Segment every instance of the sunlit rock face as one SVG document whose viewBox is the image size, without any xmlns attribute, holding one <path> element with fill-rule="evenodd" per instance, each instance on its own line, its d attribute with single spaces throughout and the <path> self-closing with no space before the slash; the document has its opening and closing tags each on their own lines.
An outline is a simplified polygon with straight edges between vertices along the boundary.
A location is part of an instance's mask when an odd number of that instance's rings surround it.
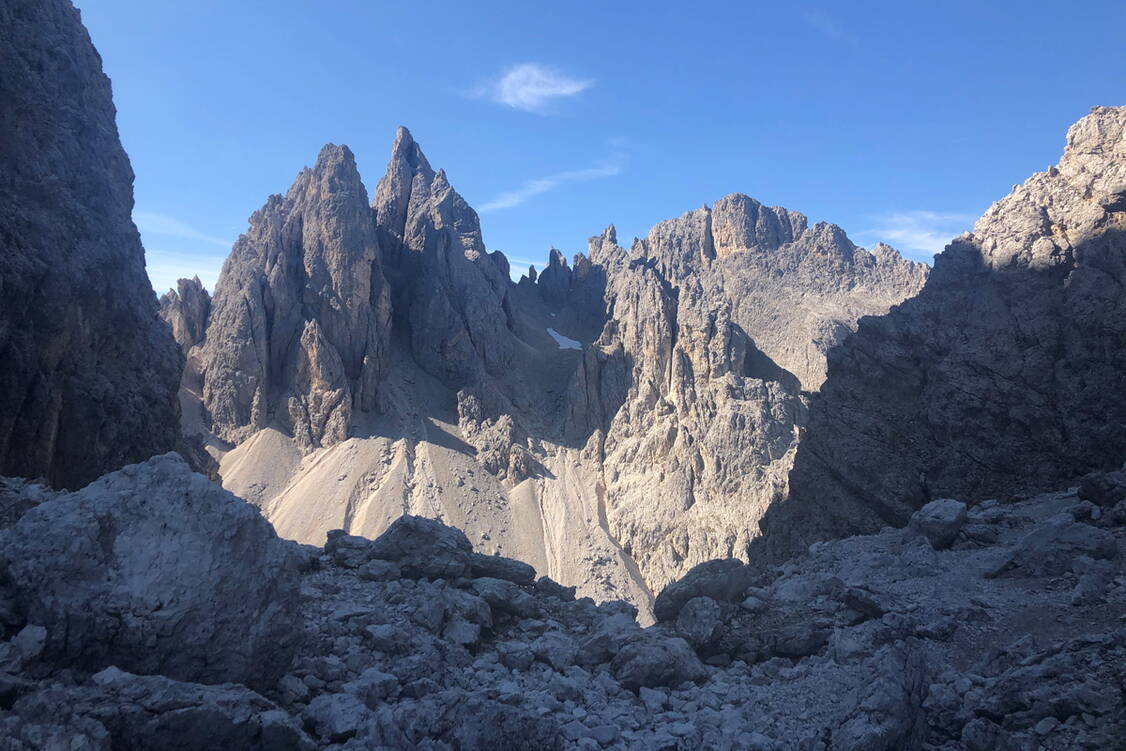
<svg viewBox="0 0 1126 751">
<path fill-rule="evenodd" d="M 638 603 L 646 617 L 652 594 L 696 564 L 717 556 L 743 556 L 764 508 L 787 492 L 787 481 L 805 412 L 804 391 L 820 384 L 825 351 L 853 329 L 861 314 L 879 313 L 921 287 L 927 270 L 881 245 L 872 254 L 852 244 L 841 230 L 737 194 L 658 226 L 626 250 L 611 227 L 571 260 L 553 248 L 542 273 L 513 284 L 504 255 L 486 250 L 477 214 L 430 163 L 408 130 L 399 128 L 369 211 L 360 206 L 363 186 L 346 149 L 329 146 L 284 198 L 272 197 L 236 245 L 217 288 L 205 340 L 197 348 L 205 418 L 192 424 L 236 445 L 225 455 L 206 435 L 226 486 L 260 506 L 282 535 L 315 543 L 331 528 L 375 536 L 405 511 L 449 520 L 500 552 L 528 559 L 551 575 L 601 599 L 622 597 Z M 384 353 L 375 388 L 349 364 L 347 345 L 386 322 L 387 333 L 368 349 Z M 372 283 L 348 299 L 333 284 L 313 285 L 309 269 L 323 256 L 362 281 L 370 263 Z M 381 289 L 387 294 L 390 310 L 363 301 Z M 372 320 L 332 312 L 374 310 Z"/>
<path fill-rule="evenodd" d="M 389 292 L 383 276 L 373 214 L 351 152 L 346 147 L 329 145 L 322 150 L 313 168 L 303 170 L 285 196 L 274 195 L 251 217 L 249 229 L 236 243 L 216 285 L 200 361 L 203 400 L 213 433 L 235 443 L 276 422 L 286 427 L 305 450 L 336 443 L 348 436 L 352 410 L 371 410 L 376 406 L 378 384 L 385 365 L 390 318 Z"/>
</svg>

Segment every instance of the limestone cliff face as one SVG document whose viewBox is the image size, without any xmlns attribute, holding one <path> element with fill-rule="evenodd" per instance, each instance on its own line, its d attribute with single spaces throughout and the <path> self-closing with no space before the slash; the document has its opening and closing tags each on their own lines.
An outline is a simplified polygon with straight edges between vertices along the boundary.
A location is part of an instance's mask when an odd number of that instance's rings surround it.
<svg viewBox="0 0 1126 751">
<path fill-rule="evenodd" d="M 655 226 L 637 249 L 637 256 L 649 258 L 674 282 L 687 278 L 697 279 L 705 293 L 714 298 L 714 304 L 729 304 L 732 317 L 770 358 L 797 377 L 806 390 L 816 390 L 824 379 L 826 353 L 854 329 L 860 316 L 884 313 L 893 305 L 917 292 L 926 280 L 928 269 L 924 264 L 908 261 L 887 245 L 878 245 L 870 252 L 853 244 L 839 227 L 821 222 L 810 228 L 804 215 L 779 207 L 768 207 L 743 194 L 731 194 L 708 206 Z"/>
<path fill-rule="evenodd" d="M 508 318 L 504 305 L 509 286 L 508 263 L 501 255 L 486 253 L 477 214 L 451 186 L 444 171 L 434 171 L 406 128 L 398 128 L 385 176 L 380 180 L 373 203 L 381 233 L 388 275 L 393 285 L 395 316 L 409 336 L 413 356 L 426 371 L 454 388 L 479 382 L 484 375 L 501 376 L 511 363 L 513 343 L 507 330 Z"/>
<path fill-rule="evenodd" d="M 952 496 L 968 500 L 1063 484 L 1091 469 L 1118 467 L 1126 453 L 1126 289 L 1126 108 L 1097 108 L 1071 128 L 1060 164 L 1034 175 L 987 211 L 970 233 L 954 240 L 939 257 L 923 291 L 884 317 L 864 319 L 858 331 L 830 356 L 829 377 L 813 402 L 809 423 L 791 479 L 793 497 L 768 515 L 765 546 L 781 556 L 813 539 L 904 523 L 910 512 L 933 498 Z"/>
<path fill-rule="evenodd" d="M 798 380 L 772 362 L 731 318 L 729 305 L 715 304 L 698 277 L 686 273 L 673 285 L 654 260 L 643 256 L 640 242 L 629 255 L 616 244 L 612 230 L 592 241 L 591 257 L 607 274 L 606 306 L 613 312 L 593 350 L 599 351 L 606 366 L 594 369 L 592 355 L 577 376 L 589 392 L 578 403 L 599 405 L 587 417 L 607 419 L 601 454 L 600 512 L 608 531 L 635 561 L 648 587 L 655 592 L 704 560 L 742 555 L 765 506 L 783 493 L 804 410 Z"/>
<path fill-rule="evenodd" d="M 186 356 L 193 347 L 203 342 L 210 312 L 211 298 L 198 276 L 191 279 L 178 279 L 176 290 L 169 289 L 159 300 L 161 317 L 171 327 L 173 336 Z"/>
<path fill-rule="evenodd" d="M 348 434 L 351 409 L 372 410 L 376 405 L 378 382 L 384 367 L 390 320 L 389 292 L 382 272 L 374 216 L 350 150 L 329 144 L 322 150 L 314 167 L 302 171 L 286 196 L 274 195 L 251 217 L 249 230 L 237 241 L 217 283 L 201 359 L 203 398 L 215 434 L 235 443 L 276 421 L 290 428 L 305 450 L 337 441 Z"/>
<path fill-rule="evenodd" d="M 178 438 L 179 409 L 176 394 L 181 365 L 174 340 L 157 315 L 157 304 L 146 276 L 143 249 L 131 218 L 133 173 L 118 138 L 110 84 L 76 10 L 65 0 L 11 0 L 0 5 L 0 223 L 0 474 L 47 478 L 52 486 L 75 488 L 125 464 L 171 449 Z"/>
</svg>

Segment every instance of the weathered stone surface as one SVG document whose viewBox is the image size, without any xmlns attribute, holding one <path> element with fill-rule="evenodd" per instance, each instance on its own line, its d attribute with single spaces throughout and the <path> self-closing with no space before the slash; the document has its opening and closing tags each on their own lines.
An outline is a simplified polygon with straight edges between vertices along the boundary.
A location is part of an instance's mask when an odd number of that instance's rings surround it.
<svg viewBox="0 0 1126 751">
<path fill-rule="evenodd" d="M 1082 478 L 1078 488 L 1078 494 L 1079 498 L 1090 501 L 1098 506 L 1108 508 L 1113 507 L 1126 499 L 1126 471 L 1092 473 Z"/>
<path fill-rule="evenodd" d="M 441 578 L 457 578 L 469 573 L 472 547 L 463 532 L 434 520 L 410 515 L 404 515 L 393 523 L 384 534 L 370 543 L 369 557 L 398 562 L 404 576 L 434 579 Z"/>
<path fill-rule="evenodd" d="M 700 681 L 707 677 L 707 671 L 687 642 L 679 638 L 658 637 L 654 635 L 645 635 L 626 644 L 613 659 L 611 666 L 616 679 L 625 687 L 635 691 L 642 687 L 669 686 L 676 687 L 685 682 Z"/>
<path fill-rule="evenodd" d="M 1035 527 L 1019 540 L 991 573 L 996 575 L 1010 571 L 1017 575 L 1030 576 L 1056 576 L 1069 572 L 1082 555 L 1097 559 L 1114 558 L 1117 554 L 1117 547 L 1112 533 L 1091 525 L 1075 521 L 1069 514 L 1061 514 Z"/>
<path fill-rule="evenodd" d="M 715 600 L 733 602 L 742 599 L 742 594 L 753 581 L 753 575 L 742 562 L 735 559 L 718 559 L 697 565 L 682 578 L 669 584 L 657 597 L 654 607 L 654 614 L 659 621 L 675 621 L 683 606 L 689 601 L 698 597 L 706 597 Z"/>
<path fill-rule="evenodd" d="M 216 748 L 243 748 L 258 751 L 307 751 L 315 746 L 290 716 L 268 700 L 240 685 L 212 686 L 179 682 L 160 676 L 138 676 L 111 667 L 95 675 L 87 686 L 73 687 L 53 684 L 19 699 L 11 714 L 6 728 L 6 748 L 138 749 L 146 751 Z"/>
<path fill-rule="evenodd" d="M 109 82 L 75 8 L 65 0 L 13 0 L 0 7 L 0 155 L 0 474 L 46 479 L 54 487 L 78 488 L 105 472 L 174 448 L 178 436 L 179 406 L 176 397 L 181 363 L 170 333 L 158 317 L 156 301 L 147 278 L 140 238 L 131 219 L 133 173 L 118 138 Z"/>
<path fill-rule="evenodd" d="M 473 553 L 470 558 L 471 571 L 474 577 L 488 577 L 502 579 L 522 585 L 531 585 L 535 580 L 535 569 L 527 564 L 516 560 L 499 556 L 490 556 L 477 553 Z"/>
<path fill-rule="evenodd" d="M 953 499 L 938 499 L 927 504 L 912 515 L 909 524 L 910 530 L 925 537 L 934 549 L 939 550 L 949 547 L 955 540 L 967 517 L 966 504 Z"/>
<path fill-rule="evenodd" d="M 179 279 L 175 290 L 170 289 L 160 297 L 160 316 L 171 328 L 173 337 L 185 355 L 195 346 L 203 342 L 210 312 L 211 298 L 198 276 L 191 279 Z"/>
<path fill-rule="evenodd" d="M 364 551 L 373 542 L 334 533 L 332 551 L 313 557 L 320 563 L 289 574 L 301 581 L 300 611 L 290 619 L 309 635 L 274 690 L 276 706 L 238 685 L 201 686 L 107 670 L 89 682 L 46 650 L 35 658 L 38 628 L 28 625 L 0 648 L 23 655 L 10 679 L 0 670 L 0 700 L 13 709 L 0 715 L 0 734 L 11 749 L 38 748 L 49 738 L 101 749 L 152 738 L 174 749 L 182 738 L 249 748 L 421 748 L 440 743 L 455 748 L 591 747 L 590 743 L 637 747 L 768 748 L 832 737 L 841 748 L 938 748 L 990 743 L 1022 748 L 1045 736 L 1061 747 L 1104 747 L 1126 727 L 1119 688 L 1126 641 L 1117 617 L 1126 601 L 1121 558 L 1077 558 L 1076 575 L 1100 574 L 1099 598 L 1076 600 L 1060 578 L 1076 576 L 1057 568 L 1027 567 L 1022 574 L 989 579 L 990 554 L 962 541 L 941 552 L 895 529 L 821 544 L 746 590 L 765 607 L 748 610 L 698 595 L 678 610 L 677 628 L 695 635 L 714 630 L 695 650 L 666 624 L 641 629 L 623 604 L 560 599 L 549 586 L 526 588 L 504 579 L 475 578 L 372 580 L 346 551 Z M 1051 509 L 1077 500 L 1068 492 L 974 509 L 973 519 L 998 530 L 998 550 L 1009 551 L 1040 529 L 1057 524 Z M 433 551 L 452 531 L 435 522 L 409 524 L 411 547 Z M 1122 544 L 1126 526 L 1092 527 L 1075 522 Z M 730 563 L 702 569 L 716 576 L 748 570 Z M 191 724 L 207 724 L 196 737 L 183 731 Z M 1014 642 L 1014 623 L 1027 633 Z M 1081 627 L 1092 635 L 1071 638 Z"/>
<path fill-rule="evenodd" d="M 717 634 L 722 622 L 722 612 L 718 602 L 708 597 L 695 597 L 687 602 L 678 614 L 676 621 L 677 630 L 693 648 L 698 650 L 710 644 Z"/>
<path fill-rule="evenodd" d="M 385 366 L 390 320 L 390 296 L 381 268 L 375 221 L 352 154 L 345 146 L 325 145 L 312 169 L 303 170 L 285 196 L 274 195 L 251 217 L 249 230 L 238 239 L 216 285 L 201 362 L 204 401 L 214 433 L 225 440 L 239 442 L 277 419 L 291 427 L 303 449 L 336 443 L 349 435 L 351 408 L 370 410 L 376 406 L 378 382 Z"/>
<path fill-rule="evenodd" d="M 203 682 L 235 681 L 265 687 L 282 675 L 298 644 L 296 566 L 288 544 L 278 539 L 258 511 L 191 471 L 176 454 L 166 454 L 108 475 L 78 492 L 53 496 L 28 511 L 0 537 L 0 557 L 26 622 L 46 628 L 45 659 L 89 669 L 113 665 L 137 672 L 160 673 L 176 679 Z"/>
<path fill-rule="evenodd" d="M 790 477 L 790 500 L 770 510 L 761 557 L 774 545 L 778 559 L 801 549 L 812 539 L 877 529 L 882 524 L 900 525 L 931 497 L 953 496 L 969 501 L 1066 484 L 1086 472 L 1119 468 L 1126 451 L 1126 403 L 1120 397 L 1126 376 L 1126 316 L 1122 315 L 1126 285 L 1126 248 L 1121 221 L 1126 201 L 1126 108 L 1098 107 L 1071 128 L 1059 164 L 1033 176 L 989 209 L 970 233 L 954 240 L 939 257 L 923 291 L 885 316 L 863 319 L 858 332 L 830 356 L 829 377 L 812 403 L 808 426 Z"/>
</svg>

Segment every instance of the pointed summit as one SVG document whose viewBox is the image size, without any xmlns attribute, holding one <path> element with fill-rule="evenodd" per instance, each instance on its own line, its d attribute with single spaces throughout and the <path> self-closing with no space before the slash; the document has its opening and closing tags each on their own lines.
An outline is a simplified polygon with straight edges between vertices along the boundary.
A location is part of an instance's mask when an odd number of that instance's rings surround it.
<svg viewBox="0 0 1126 751">
<path fill-rule="evenodd" d="M 373 204 L 378 224 L 392 238 L 392 244 L 401 244 L 404 250 L 421 253 L 427 248 L 426 238 L 435 236 L 435 230 L 451 228 L 457 237 L 457 244 L 466 251 L 483 255 L 485 250 L 477 214 L 451 185 L 444 170 L 434 171 L 419 146 L 405 127 L 400 127 L 396 134 L 386 172 L 378 184 Z"/>
<path fill-rule="evenodd" d="M 478 215 L 451 185 L 444 170 L 434 171 L 407 128 L 398 128 L 387 168 L 377 187 L 373 204 L 387 272 L 394 288 L 396 318 L 408 320 L 414 355 L 423 368 L 448 384 L 457 386 L 477 381 L 481 369 L 501 373 L 511 357 L 511 343 L 502 302 L 509 284 L 507 259 L 486 253 Z"/>
<path fill-rule="evenodd" d="M 415 179 L 420 178 L 428 187 L 434 176 L 434 172 L 418 144 L 414 140 L 409 130 L 403 126 L 398 126 L 386 172 L 377 187 L 373 203 L 379 225 L 401 238 L 407 221 L 410 201 L 415 189 Z"/>
<path fill-rule="evenodd" d="M 236 243 L 216 286 L 203 354 L 203 397 L 215 433 L 226 440 L 239 441 L 276 419 L 288 424 L 306 449 L 347 437 L 346 419 L 329 431 L 314 405 L 349 399 L 348 409 L 372 410 L 391 324 L 389 294 L 381 266 L 374 217 L 352 153 L 345 145 L 324 145 L 313 168 L 303 168 L 284 197 L 274 195 L 251 217 L 249 230 Z M 340 374 L 332 384 L 302 375 L 321 371 Z M 325 370 L 328 359 L 340 366 Z"/>
</svg>

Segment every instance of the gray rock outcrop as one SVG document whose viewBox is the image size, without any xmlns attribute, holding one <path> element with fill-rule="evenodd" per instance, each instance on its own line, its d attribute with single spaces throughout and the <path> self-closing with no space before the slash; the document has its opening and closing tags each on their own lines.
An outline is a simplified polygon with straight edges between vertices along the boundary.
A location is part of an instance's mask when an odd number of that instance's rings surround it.
<svg viewBox="0 0 1126 751">
<path fill-rule="evenodd" d="M 304 548 L 302 570 L 274 569 L 302 594 L 285 621 L 307 637 L 279 677 L 253 690 L 238 684 L 206 685 L 108 667 L 93 673 L 74 669 L 49 648 L 58 625 L 24 626 L 0 647 L 0 746 L 21 751 L 54 742 L 68 748 L 191 748 L 218 746 L 291 749 L 368 748 L 816 748 L 828 738 L 841 749 L 1111 748 L 1126 730 L 1126 698 L 1122 693 L 1126 635 L 1118 619 L 1126 605 L 1125 558 L 1116 552 L 1126 541 L 1126 515 L 1106 514 L 1089 524 L 1091 504 L 1068 492 L 1038 496 L 1014 504 L 982 503 L 966 511 L 966 526 L 993 529 L 988 542 L 962 534 L 940 551 L 909 529 L 820 543 L 779 569 L 765 572 L 735 561 L 699 569 L 658 625 L 641 629 L 627 604 L 577 599 L 547 579 L 525 585 L 475 574 L 464 534 L 432 520 L 408 517 L 375 541 L 334 532 L 324 549 Z M 178 603 L 181 580 L 149 575 L 145 591 Z M 1073 593 L 1091 586 L 1085 552 L 1098 551 L 1102 575 L 1093 599 L 1076 599 Z M 153 498 L 178 491 L 181 480 L 173 474 L 145 488 Z M 49 565 L 62 568 L 82 563 L 82 550 L 60 550 Z M 370 579 L 363 562 L 386 564 L 388 576 Z M 167 573 L 179 565 L 171 555 L 145 570 Z M 997 561 L 1017 559 L 1021 565 L 996 575 Z M 163 644 L 137 646 L 135 664 Z M 200 613 L 223 613 L 222 603 L 200 603 Z"/>
<path fill-rule="evenodd" d="M 238 239 L 217 283 L 201 359 L 202 397 L 213 431 L 224 440 L 237 442 L 276 422 L 290 429 L 304 450 L 336 442 L 349 435 L 351 409 L 370 410 L 376 406 L 379 381 L 384 369 L 390 322 L 390 296 L 382 271 L 374 218 L 352 154 L 346 147 L 330 145 L 323 148 L 313 168 L 303 170 L 285 196 L 273 195 L 251 218 L 249 231 Z"/>
<path fill-rule="evenodd" d="M 191 279 L 179 279 L 175 290 L 171 289 L 160 297 L 160 317 L 171 326 L 173 337 L 186 355 L 204 340 L 211 307 L 211 298 L 198 276 Z"/>
<path fill-rule="evenodd" d="M 656 225 L 632 254 L 652 260 L 673 285 L 697 279 L 715 307 L 720 299 L 730 307 L 730 316 L 774 363 L 797 377 L 804 389 L 814 392 L 825 378 L 826 353 L 854 330 L 859 317 L 881 313 L 920 290 L 929 272 L 924 264 L 908 261 L 887 245 L 879 244 L 870 252 L 853 244 L 840 227 L 822 222 L 809 227 L 805 215 L 779 207 L 769 207 L 737 192 L 697 210 Z"/>
<path fill-rule="evenodd" d="M 395 315 L 404 330 L 409 332 L 412 355 L 423 369 L 454 389 L 478 383 L 485 374 L 500 378 L 513 359 L 513 344 L 504 303 L 510 286 L 507 260 L 486 252 L 477 214 L 451 186 L 443 170 L 434 171 L 407 129 L 399 127 L 385 175 L 379 181 L 373 204 L 381 234 L 388 275 L 392 284 Z"/>
<path fill-rule="evenodd" d="M 1126 251 L 1126 108 L 1098 107 L 1071 128 L 1060 164 L 1034 175 L 987 211 L 971 233 L 954 240 L 939 257 L 923 291 L 885 316 L 863 319 L 858 332 L 830 355 L 829 377 L 812 403 L 808 426 L 791 475 L 791 497 L 768 513 L 762 554 L 782 558 L 807 545 L 810 540 L 906 523 L 911 513 L 933 498 L 948 496 L 974 500 L 1065 484 L 1094 469 L 1117 469 L 1126 455 L 1126 403 L 1118 397 L 1126 388 Z"/>
<path fill-rule="evenodd" d="M 5 609 L 13 617 L 46 629 L 43 659 L 88 670 L 114 665 L 134 672 L 159 673 L 181 680 L 211 683 L 233 681 L 255 686 L 269 685 L 285 671 L 301 636 L 294 622 L 299 599 L 294 580 L 297 563 L 289 543 L 280 541 L 258 511 L 189 469 L 178 455 L 170 453 L 104 476 L 77 493 L 44 495 L 42 488 L 26 485 L 19 491 L 36 502 L 12 527 L 0 533 L 0 568 L 3 572 Z"/>
<path fill-rule="evenodd" d="M 173 448 L 179 436 L 179 408 L 176 396 L 181 364 L 173 339 L 157 315 L 156 301 L 148 282 L 139 235 L 131 219 L 133 171 L 118 139 L 110 84 L 76 10 L 65 0 L 12 0 L 0 6 L 0 178 L 0 470 L 2 474 L 44 478 L 54 487 L 78 488 L 103 473 Z"/>
</svg>

